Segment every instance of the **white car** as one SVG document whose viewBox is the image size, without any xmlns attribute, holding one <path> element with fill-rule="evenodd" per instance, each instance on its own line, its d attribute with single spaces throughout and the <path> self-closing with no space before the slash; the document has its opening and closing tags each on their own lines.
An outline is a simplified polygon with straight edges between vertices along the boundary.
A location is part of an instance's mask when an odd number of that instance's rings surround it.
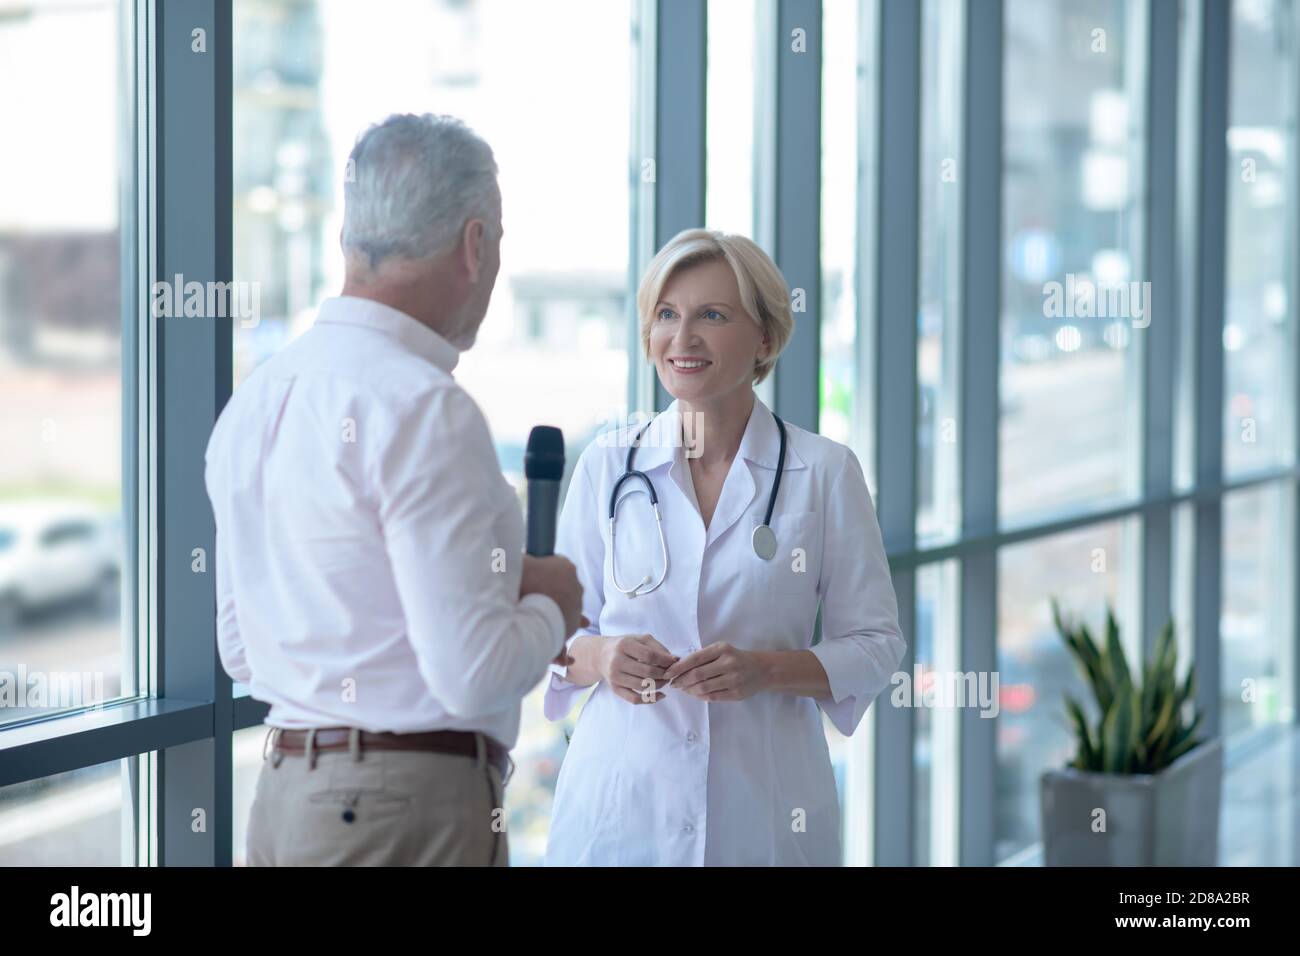
<svg viewBox="0 0 1300 956">
<path fill-rule="evenodd" d="M 0 633 L 14 630 L 25 613 L 75 601 L 93 600 L 108 608 L 117 602 L 121 562 L 120 523 L 115 515 L 94 506 L 66 501 L 29 500 L 0 503 Z"/>
</svg>

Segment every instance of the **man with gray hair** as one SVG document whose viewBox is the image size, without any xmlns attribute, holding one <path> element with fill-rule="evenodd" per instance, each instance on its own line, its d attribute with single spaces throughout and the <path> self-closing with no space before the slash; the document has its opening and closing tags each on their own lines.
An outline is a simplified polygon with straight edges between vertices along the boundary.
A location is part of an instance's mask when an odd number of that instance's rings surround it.
<svg viewBox="0 0 1300 956">
<path fill-rule="evenodd" d="M 499 470 L 487 422 L 451 374 L 460 353 L 474 343 L 496 279 L 503 228 L 495 162 L 489 146 L 455 118 L 395 114 L 360 136 L 347 163 L 342 244 L 347 270 L 341 295 L 323 302 L 315 326 L 255 370 L 226 405 L 210 437 L 205 478 L 217 526 L 217 637 L 225 671 L 270 705 L 264 759 L 247 833 L 250 865 L 504 865 L 508 857 L 502 795 L 519 726 L 521 700 L 553 663 L 565 664 L 564 640 L 582 625 L 581 590 L 573 565 L 562 557 L 535 558 L 523 555 L 523 523 L 517 497 Z"/>
</svg>

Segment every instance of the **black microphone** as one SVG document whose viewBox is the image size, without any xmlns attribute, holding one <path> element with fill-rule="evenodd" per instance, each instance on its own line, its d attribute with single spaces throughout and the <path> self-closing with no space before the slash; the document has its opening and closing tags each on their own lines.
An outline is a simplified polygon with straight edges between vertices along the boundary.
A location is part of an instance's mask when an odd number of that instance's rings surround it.
<svg viewBox="0 0 1300 956">
<path fill-rule="evenodd" d="M 540 557 L 553 555 L 555 545 L 559 492 L 565 464 L 563 433 L 557 427 L 540 425 L 531 430 L 524 458 L 525 473 L 527 480 L 527 554 Z"/>
</svg>

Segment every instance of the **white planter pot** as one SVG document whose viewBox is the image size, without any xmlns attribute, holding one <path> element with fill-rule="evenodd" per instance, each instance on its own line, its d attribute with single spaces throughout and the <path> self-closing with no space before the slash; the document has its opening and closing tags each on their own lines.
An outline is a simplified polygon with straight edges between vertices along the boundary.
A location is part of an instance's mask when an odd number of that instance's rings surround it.
<svg viewBox="0 0 1300 956">
<path fill-rule="evenodd" d="M 1046 772 L 1041 779 L 1042 829 L 1045 865 L 1054 866 L 1217 866 L 1223 752 L 1220 738 L 1200 744 L 1156 775 L 1101 774 L 1068 768 Z M 1100 829 L 1102 818 L 1098 811 L 1104 811 L 1104 831 Z"/>
</svg>

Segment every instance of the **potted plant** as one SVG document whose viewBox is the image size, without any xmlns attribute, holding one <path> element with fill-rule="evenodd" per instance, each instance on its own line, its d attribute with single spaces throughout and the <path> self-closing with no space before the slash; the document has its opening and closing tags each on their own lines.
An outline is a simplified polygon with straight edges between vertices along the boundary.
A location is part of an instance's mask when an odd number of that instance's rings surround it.
<svg viewBox="0 0 1300 956">
<path fill-rule="evenodd" d="M 1077 742 L 1075 757 L 1065 769 L 1046 771 L 1041 780 L 1042 831 L 1046 866 L 1216 866 L 1222 767 L 1222 742 L 1197 737 L 1204 714 L 1194 713 L 1195 669 L 1190 665 L 1182 682 L 1177 681 L 1177 652 L 1172 620 L 1162 629 L 1151 659 L 1138 674 L 1128 665 L 1114 615 L 1108 606 L 1104 639 L 1099 646 L 1085 624 L 1065 621 L 1056 602 L 1051 602 L 1055 624 L 1092 691 L 1095 719 L 1091 721 L 1078 701 L 1067 693 L 1064 705 Z"/>
</svg>

